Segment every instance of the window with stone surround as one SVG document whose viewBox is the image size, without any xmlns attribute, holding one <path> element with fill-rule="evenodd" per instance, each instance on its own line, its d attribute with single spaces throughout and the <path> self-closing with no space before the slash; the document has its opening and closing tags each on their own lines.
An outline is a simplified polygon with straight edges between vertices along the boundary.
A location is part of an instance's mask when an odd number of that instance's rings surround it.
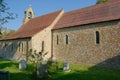
<svg viewBox="0 0 120 80">
<path fill-rule="evenodd" d="M 7 46 L 8 46 L 6 42 L 4 47 L 5 51 L 7 50 Z"/>
<path fill-rule="evenodd" d="M 24 44 L 23 43 L 19 43 L 19 52 L 24 52 Z"/>
<path fill-rule="evenodd" d="M 13 42 L 11 45 L 11 51 L 13 51 L 14 47 Z"/>
<path fill-rule="evenodd" d="M 28 12 L 28 19 L 31 19 L 32 17 L 32 12 Z"/>
<path fill-rule="evenodd" d="M 21 45 L 19 42 L 19 53 L 21 49 L 21 48 L 20 44 Z"/>
<path fill-rule="evenodd" d="M 27 40 L 26 42 L 26 50 L 28 53 L 29 46 L 29 42 Z"/>
<path fill-rule="evenodd" d="M 100 35 L 99 31 L 96 31 L 96 44 L 99 44 L 100 42 Z"/>
<path fill-rule="evenodd" d="M 59 43 L 59 39 L 57 34 L 57 46 Z"/>
<path fill-rule="evenodd" d="M 42 51 L 44 51 L 44 45 L 45 45 L 44 41 L 42 41 Z"/>
<path fill-rule="evenodd" d="M 5 43 L 5 47 L 7 47 L 7 43 Z"/>
<path fill-rule="evenodd" d="M 24 50 L 24 46 L 23 48 L 24 44 L 22 43 L 21 47 L 22 49 L 22 53 Z"/>
<path fill-rule="evenodd" d="M 66 35 L 66 44 L 70 43 L 69 42 L 69 37 L 70 36 Z"/>
</svg>

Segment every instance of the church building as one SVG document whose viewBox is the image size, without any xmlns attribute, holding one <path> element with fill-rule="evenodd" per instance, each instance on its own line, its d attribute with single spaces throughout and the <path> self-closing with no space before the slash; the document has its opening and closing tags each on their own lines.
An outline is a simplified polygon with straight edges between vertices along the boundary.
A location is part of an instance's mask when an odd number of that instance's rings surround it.
<svg viewBox="0 0 120 80">
<path fill-rule="evenodd" d="M 12 35 L 9 36 L 1 39 L 0 42 L 0 56 L 3 57 L 10 59 L 16 60 L 18 61 L 24 58 L 28 58 L 24 56 L 30 55 L 29 54 L 29 50 L 31 49 L 37 52 L 47 53 L 47 55 L 43 58 L 48 59 L 54 57 L 59 61 L 67 61 L 72 63 L 83 64 L 81 65 L 99 66 L 108 67 L 118 69 L 120 69 L 120 0 L 112 0 L 109 2 L 92 6 L 68 12 L 64 12 L 63 8 L 62 10 L 61 10 L 46 14 L 38 17 L 34 17 L 34 13 L 32 7 L 30 6 L 24 13 L 25 15 L 22 26 Z"/>
</svg>

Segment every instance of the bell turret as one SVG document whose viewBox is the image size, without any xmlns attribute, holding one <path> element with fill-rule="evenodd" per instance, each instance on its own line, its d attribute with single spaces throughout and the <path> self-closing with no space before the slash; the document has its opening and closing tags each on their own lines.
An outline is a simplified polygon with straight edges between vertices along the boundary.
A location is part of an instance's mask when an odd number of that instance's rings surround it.
<svg viewBox="0 0 120 80">
<path fill-rule="evenodd" d="M 23 24 L 27 22 L 31 19 L 34 18 L 34 14 L 33 10 L 31 6 L 29 6 L 29 7 L 24 13 L 25 16 L 24 17 Z"/>
</svg>

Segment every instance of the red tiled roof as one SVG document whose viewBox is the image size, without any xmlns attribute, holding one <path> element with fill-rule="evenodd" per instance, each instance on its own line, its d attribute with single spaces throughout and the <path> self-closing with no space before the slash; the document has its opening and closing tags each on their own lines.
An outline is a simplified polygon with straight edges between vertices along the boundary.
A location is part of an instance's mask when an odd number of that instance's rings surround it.
<svg viewBox="0 0 120 80">
<path fill-rule="evenodd" d="M 40 31 L 44 29 L 50 25 L 52 24 L 52 23 L 59 14 L 61 11 L 62 10 L 51 13 L 41 16 L 34 18 L 29 21 L 21 26 L 16 33 L 12 35 L 2 39 L 1 40 L 15 39 L 22 38 L 27 38 L 31 37 Z"/>
<path fill-rule="evenodd" d="M 107 3 L 100 4 L 93 6 L 77 10 L 76 10 L 69 12 L 65 13 L 62 17 L 58 22 L 54 28 L 52 29 L 57 29 L 66 27 L 70 27 L 74 26 L 87 24 L 94 23 L 98 22 L 107 21 L 113 20 L 120 19 L 120 0 L 112 0 L 109 2 L 105 2 Z"/>
</svg>

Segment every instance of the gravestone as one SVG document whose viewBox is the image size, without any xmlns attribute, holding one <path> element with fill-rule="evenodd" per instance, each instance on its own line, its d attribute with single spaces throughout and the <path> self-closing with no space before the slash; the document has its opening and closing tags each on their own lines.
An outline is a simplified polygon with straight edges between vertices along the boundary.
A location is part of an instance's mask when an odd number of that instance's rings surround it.
<svg viewBox="0 0 120 80">
<path fill-rule="evenodd" d="M 52 65 L 57 64 L 57 60 L 56 57 L 53 57 L 52 60 L 52 64 L 54 64 Z"/>
<path fill-rule="evenodd" d="M 37 77 L 40 78 L 47 78 L 48 77 L 47 64 L 42 64 L 38 66 L 37 69 Z"/>
<path fill-rule="evenodd" d="M 38 65 L 37 68 L 37 77 L 40 78 L 47 78 L 48 77 L 47 66 L 47 61 L 44 59 L 42 59 L 41 62 L 43 64 Z"/>
<path fill-rule="evenodd" d="M 57 60 L 55 56 L 54 58 L 53 56 L 52 61 L 53 64 L 57 62 Z"/>
<path fill-rule="evenodd" d="M 47 61 L 44 59 L 42 59 L 41 63 L 43 64 L 47 64 Z"/>
<path fill-rule="evenodd" d="M 25 70 L 26 68 L 26 61 L 25 60 L 21 60 L 19 63 L 19 70 Z"/>
<path fill-rule="evenodd" d="M 69 63 L 65 61 L 63 64 L 63 71 L 66 72 L 70 72 L 69 65 Z"/>
<path fill-rule="evenodd" d="M 6 71 L 0 70 L 0 80 L 9 80 L 9 71 Z"/>
</svg>

